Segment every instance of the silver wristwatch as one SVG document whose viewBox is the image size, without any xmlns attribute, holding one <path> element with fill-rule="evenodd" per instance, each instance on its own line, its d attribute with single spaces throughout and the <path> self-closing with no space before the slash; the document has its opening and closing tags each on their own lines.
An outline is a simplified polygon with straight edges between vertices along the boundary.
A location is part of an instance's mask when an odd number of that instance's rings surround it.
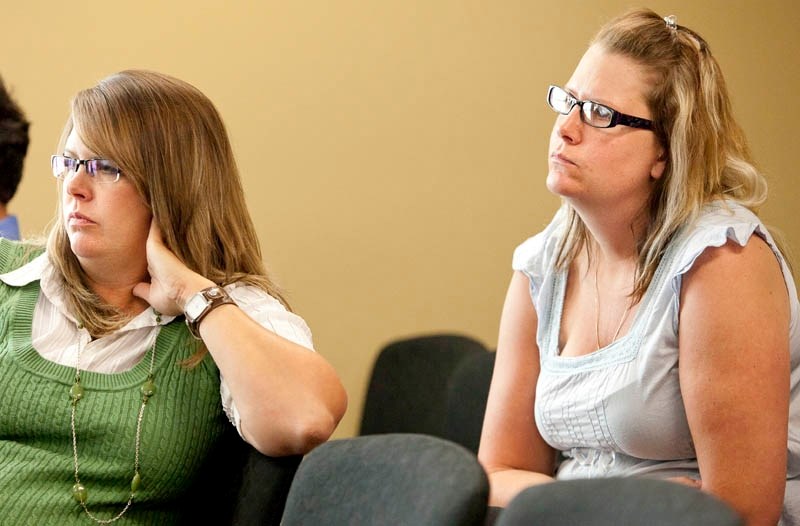
<svg viewBox="0 0 800 526">
<path fill-rule="evenodd" d="M 199 332 L 199 324 L 206 315 L 214 309 L 225 304 L 236 304 L 233 300 L 222 287 L 217 286 L 213 286 L 202 290 L 190 297 L 184 307 L 184 312 L 186 324 L 192 336 L 199 340 L 201 338 Z"/>
</svg>

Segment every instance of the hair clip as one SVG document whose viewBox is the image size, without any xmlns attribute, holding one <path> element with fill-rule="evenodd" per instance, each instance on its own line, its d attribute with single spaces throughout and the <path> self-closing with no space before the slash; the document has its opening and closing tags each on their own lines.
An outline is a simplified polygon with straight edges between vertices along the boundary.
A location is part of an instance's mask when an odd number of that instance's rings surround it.
<svg viewBox="0 0 800 526">
<path fill-rule="evenodd" d="M 678 26 L 677 25 L 677 17 L 674 15 L 670 15 L 663 18 L 668 28 L 672 30 L 673 31 L 677 31 Z"/>
</svg>

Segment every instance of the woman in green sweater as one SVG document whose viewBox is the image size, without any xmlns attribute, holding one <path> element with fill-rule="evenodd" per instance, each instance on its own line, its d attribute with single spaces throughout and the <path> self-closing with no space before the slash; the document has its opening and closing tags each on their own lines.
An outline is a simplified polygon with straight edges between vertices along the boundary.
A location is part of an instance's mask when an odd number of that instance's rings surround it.
<svg viewBox="0 0 800 526">
<path fill-rule="evenodd" d="M 176 522 L 176 505 L 229 419 L 246 441 L 267 456 L 303 454 L 329 437 L 346 409 L 346 394 L 333 368 L 312 347 L 310 332 L 302 319 L 290 312 L 266 272 L 225 128 L 213 104 L 193 86 L 165 75 L 144 71 L 123 71 L 76 95 L 58 153 L 50 160 L 60 188 L 60 208 L 45 247 L 0 241 L 0 496 L 0 524 L 76 524 L 117 520 L 139 524 Z"/>
</svg>

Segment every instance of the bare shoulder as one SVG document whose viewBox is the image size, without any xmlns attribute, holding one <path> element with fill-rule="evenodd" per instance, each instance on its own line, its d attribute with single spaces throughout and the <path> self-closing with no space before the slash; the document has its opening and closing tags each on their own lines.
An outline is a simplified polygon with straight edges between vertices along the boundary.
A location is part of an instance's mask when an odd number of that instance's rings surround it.
<svg viewBox="0 0 800 526">
<path fill-rule="evenodd" d="M 686 275 L 680 291 L 679 334 L 681 360 L 703 360 L 719 373 L 722 364 L 753 369 L 754 364 L 768 365 L 767 355 L 775 360 L 776 370 L 771 373 L 761 371 L 770 377 L 783 367 L 783 363 L 788 357 L 788 346 L 790 315 L 789 293 L 777 257 L 767 243 L 758 236 L 752 236 L 745 246 L 730 241 L 724 245 L 706 249 Z M 702 370 L 695 362 L 695 371 Z M 732 376 L 741 376 L 741 370 Z"/>
<path fill-rule="evenodd" d="M 680 291 L 679 333 L 681 361 L 699 359 L 720 373 L 720 363 L 735 365 L 731 360 L 736 357 L 737 367 L 750 367 L 751 373 L 753 364 L 768 365 L 767 356 L 773 358 L 777 367 L 773 373 L 761 372 L 770 375 L 783 370 L 783 363 L 788 357 L 788 346 L 790 315 L 789 293 L 776 255 L 763 239 L 755 235 L 743 246 L 731 241 L 719 247 L 709 247 L 697 259 L 685 277 Z M 742 375 L 740 370 L 733 377 Z M 696 372 L 701 369 L 694 364 Z"/>
</svg>

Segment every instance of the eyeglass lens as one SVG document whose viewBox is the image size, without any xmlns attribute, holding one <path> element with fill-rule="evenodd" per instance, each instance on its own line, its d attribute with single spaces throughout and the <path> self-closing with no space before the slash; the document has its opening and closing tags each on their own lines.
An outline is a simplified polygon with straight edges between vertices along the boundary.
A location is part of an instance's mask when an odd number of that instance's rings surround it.
<svg viewBox="0 0 800 526">
<path fill-rule="evenodd" d="M 590 101 L 579 101 L 564 90 L 556 86 L 551 86 L 548 92 L 548 104 L 557 112 L 565 115 L 569 114 L 576 104 L 580 105 L 581 119 L 586 123 L 595 127 L 607 127 L 612 123 L 614 112 L 615 111 L 601 104 Z"/>
<path fill-rule="evenodd" d="M 106 183 L 115 182 L 119 179 L 120 169 L 110 161 L 105 159 L 93 159 L 85 160 L 75 159 L 65 156 L 54 155 L 51 159 L 51 163 L 54 176 L 58 178 L 63 178 L 70 173 L 75 174 L 78 170 L 81 164 L 83 164 L 87 174 L 94 178 L 98 182 Z"/>
</svg>

